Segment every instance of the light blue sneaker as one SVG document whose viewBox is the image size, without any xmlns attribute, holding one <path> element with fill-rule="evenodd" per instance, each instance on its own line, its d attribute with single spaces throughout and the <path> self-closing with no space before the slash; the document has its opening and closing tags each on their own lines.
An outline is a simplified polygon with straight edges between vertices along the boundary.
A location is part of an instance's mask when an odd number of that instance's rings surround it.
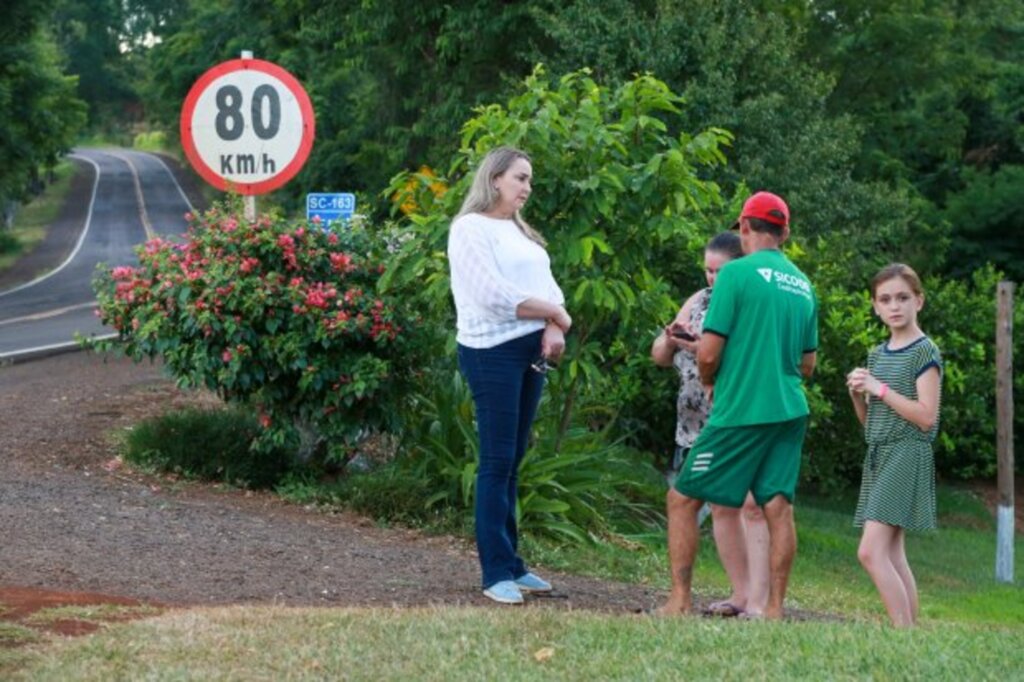
<svg viewBox="0 0 1024 682">
<path fill-rule="evenodd" d="M 552 591 L 552 585 L 534 574 L 529 572 L 513 581 L 521 592 L 548 592 Z"/>
<path fill-rule="evenodd" d="M 487 597 L 499 603 L 516 605 L 523 604 L 524 599 L 517 582 L 510 580 L 505 580 L 494 584 L 484 590 L 483 594 Z"/>
</svg>

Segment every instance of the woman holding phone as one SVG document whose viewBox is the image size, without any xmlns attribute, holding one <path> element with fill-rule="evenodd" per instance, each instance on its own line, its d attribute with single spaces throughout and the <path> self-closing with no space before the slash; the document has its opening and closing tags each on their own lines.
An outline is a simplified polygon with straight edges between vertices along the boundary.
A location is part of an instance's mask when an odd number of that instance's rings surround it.
<svg viewBox="0 0 1024 682">
<path fill-rule="evenodd" d="M 704 252 L 705 277 L 708 285 L 688 298 L 674 319 L 654 341 L 651 351 L 653 361 L 659 366 L 676 368 L 680 377 L 677 405 L 676 447 L 668 472 L 670 479 L 675 477 L 691 446 L 707 422 L 712 402 L 700 380 L 696 360 L 696 353 L 718 272 L 727 263 L 743 255 L 739 235 L 732 231 L 719 234 L 709 241 Z M 720 558 L 732 585 L 732 593 L 728 599 L 711 603 L 706 612 L 718 616 L 760 615 L 767 603 L 769 570 L 768 558 L 769 540 L 767 525 L 762 512 L 749 494 L 742 509 L 711 504 L 714 535 Z"/>
</svg>

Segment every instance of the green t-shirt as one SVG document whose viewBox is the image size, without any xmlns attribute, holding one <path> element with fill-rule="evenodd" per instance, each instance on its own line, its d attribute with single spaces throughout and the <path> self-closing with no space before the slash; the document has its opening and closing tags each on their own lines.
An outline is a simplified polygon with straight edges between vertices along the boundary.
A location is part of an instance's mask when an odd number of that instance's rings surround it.
<svg viewBox="0 0 1024 682">
<path fill-rule="evenodd" d="M 715 283 L 703 329 L 726 339 L 715 381 L 714 400 L 708 423 L 718 426 L 741 426 L 786 421 L 809 414 L 800 371 L 802 356 L 817 349 L 818 340 L 817 323 L 818 306 L 814 289 L 805 275 L 778 250 L 769 249 L 759 251 L 728 263 L 722 268 Z"/>
</svg>

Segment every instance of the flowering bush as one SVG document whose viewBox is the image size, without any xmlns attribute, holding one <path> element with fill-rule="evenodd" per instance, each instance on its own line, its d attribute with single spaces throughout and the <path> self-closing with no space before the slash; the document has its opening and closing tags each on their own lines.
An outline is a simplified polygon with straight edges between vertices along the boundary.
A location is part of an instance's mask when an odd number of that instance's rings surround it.
<svg viewBox="0 0 1024 682">
<path fill-rule="evenodd" d="M 377 282 L 384 269 L 381 246 L 359 225 L 327 232 L 318 225 L 265 215 L 250 223 L 230 206 L 217 206 L 200 216 L 187 216 L 191 224 L 182 242 L 155 238 L 138 249 L 139 266 L 101 267 L 94 282 L 99 304 L 98 316 L 119 333 L 114 344 L 135 360 L 161 356 L 180 385 L 209 387 L 230 402 L 249 404 L 257 410 L 263 430 L 256 446 L 300 445 L 304 456 L 342 464 L 363 432 L 388 426 L 414 363 L 404 354 L 408 347 L 403 333 L 413 320 L 399 293 L 377 295 Z"/>
</svg>

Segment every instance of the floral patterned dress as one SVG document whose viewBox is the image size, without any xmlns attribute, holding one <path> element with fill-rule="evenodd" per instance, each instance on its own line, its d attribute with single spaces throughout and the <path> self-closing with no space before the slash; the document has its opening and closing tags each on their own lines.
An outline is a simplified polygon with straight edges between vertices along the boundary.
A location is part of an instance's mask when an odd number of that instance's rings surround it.
<svg viewBox="0 0 1024 682">
<path fill-rule="evenodd" d="M 677 416 L 676 443 L 680 448 L 689 449 L 707 422 L 710 405 L 699 377 L 695 355 L 685 350 L 679 350 L 674 354 L 673 363 L 680 376 L 680 385 L 677 400 Z M 692 330 L 698 334 L 702 332 L 704 320 L 709 307 L 712 289 L 708 287 L 700 291 L 691 308 L 689 322 Z"/>
</svg>

